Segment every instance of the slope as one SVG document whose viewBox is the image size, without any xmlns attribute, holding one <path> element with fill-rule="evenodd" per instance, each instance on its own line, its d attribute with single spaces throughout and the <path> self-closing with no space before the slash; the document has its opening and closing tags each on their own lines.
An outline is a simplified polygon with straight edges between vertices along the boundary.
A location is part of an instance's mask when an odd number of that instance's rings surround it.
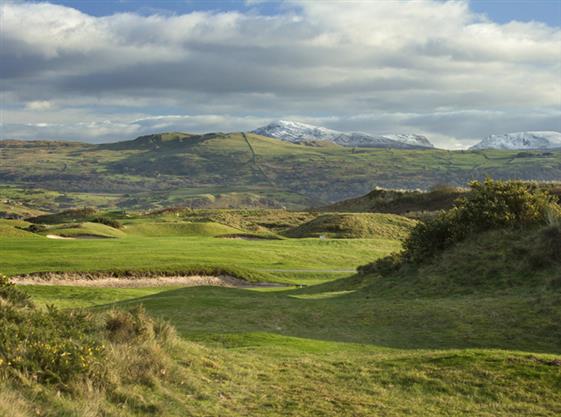
<svg viewBox="0 0 561 417">
<path fill-rule="evenodd" d="M 15 185 L 24 188 L 42 188 L 67 193 L 73 198 L 75 193 L 85 193 L 92 196 L 92 205 L 109 205 L 122 208 L 156 208 L 171 205 L 201 207 L 233 207 L 248 206 L 297 208 L 321 205 L 367 193 L 375 187 L 415 189 L 426 189 L 443 182 L 462 187 L 467 181 L 488 176 L 552 181 L 561 178 L 561 151 L 520 153 L 516 151 L 468 151 L 381 149 L 367 148 L 357 149 L 339 146 L 309 146 L 305 144 L 294 144 L 249 133 L 244 137 L 239 133 L 196 135 L 173 133 L 115 144 L 98 146 L 76 143 L 44 142 L 0 143 L 0 184 Z"/>
</svg>

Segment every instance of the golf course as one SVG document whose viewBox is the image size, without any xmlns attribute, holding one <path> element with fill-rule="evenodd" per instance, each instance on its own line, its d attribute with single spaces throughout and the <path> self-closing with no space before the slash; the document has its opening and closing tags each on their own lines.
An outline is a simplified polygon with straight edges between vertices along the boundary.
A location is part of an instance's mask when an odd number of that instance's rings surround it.
<svg viewBox="0 0 561 417">
<path fill-rule="evenodd" d="M 534 209 L 545 203 L 549 214 L 559 208 L 554 197 L 523 183 L 487 182 L 474 188 L 463 201 L 433 219 L 417 220 L 394 214 L 297 212 L 282 210 L 203 210 L 181 209 L 135 212 L 75 209 L 18 220 L 3 219 L 0 224 L 1 270 L 5 275 L 0 306 L 2 326 L 0 414 L 17 416 L 132 415 L 387 416 L 421 415 L 432 416 L 557 416 L 561 411 L 561 290 L 558 228 Z M 492 194 L 510 200 L 506 209 L 522 204 L 515 220 L 524 226 L 510 227 L 498 208 L 489 226 L 473 230 L 442 248 L 425 242 L 441 221 L 463 235 L 464 213 L 486 213 L 479 197 Z"/>
</svg>

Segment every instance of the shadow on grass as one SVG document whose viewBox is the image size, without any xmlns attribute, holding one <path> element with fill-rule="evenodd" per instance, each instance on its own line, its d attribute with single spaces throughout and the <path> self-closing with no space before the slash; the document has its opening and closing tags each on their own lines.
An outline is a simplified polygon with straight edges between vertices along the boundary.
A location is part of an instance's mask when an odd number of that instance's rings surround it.
<svg viewBox="0 0 561 417">
<path fill-rule="evenodd" d="M 210 287 L 193 287 L 175 289 L 110 305 L 125 307 L 141 304 L 152 314 L 169 320 L 181 335 L 189 339 L 235 347 L 279 344 L 279 339 L 271 340 L 261 335 L 278 335 L 322 341 L 365 344 L 383 347 L 407 349 L 493 348 L 550 353 L 561 353 L 561 325 L 558 319 L 561 309 L 554 300 L 542 299 L 538 304 L 534 298 L 520 295 L 483 296 L 477 295 L 456 296 L 448 298 L 407 298 L 374 296 L 369 292 L 361 291 L 322 295 L 317 293 L 313 298 L 298 296 L 299 291 L 260 292 L 241 289 Z"/>
</svg>

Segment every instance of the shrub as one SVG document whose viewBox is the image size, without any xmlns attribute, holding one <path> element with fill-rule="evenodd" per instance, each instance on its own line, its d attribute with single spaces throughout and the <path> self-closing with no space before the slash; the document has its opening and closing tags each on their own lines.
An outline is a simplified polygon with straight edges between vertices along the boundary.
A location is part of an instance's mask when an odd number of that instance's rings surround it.
<svg viewBox="0 0 561 417">
<path fill-rule="evenodd" d="M 43 232 L 47 230 L 47 227 L 41 224 L 32 224 L 26 229 L 30 232 L 35 233 L 39 233 Z"/>
<path fill-rule="evenodd" d="M 124 226 L 123 225 L 120 221 L 106 217 L 101 216 L 93 219 L 91 221 L 95 223 L 103 224 L 116 229 L 120 229 Z"/>
<path fill-rule="evenodd" d="M 12 283 L 6 275 L 0 274 L 0 299 L 1 299 L 14 305 L 23 307 L 24 306 L 31 306 L 32 304 L 29 296 L 24 292 L 16 288 L 15 284 Z"/>
<path fill-rule="evenodd" d="M 109 312 L 105 327 L 108 332 L 109 339 L 113 342 L 120 343 L 128 342 L 134 339 L 151 340 L 155 338 L 154 325 L 154 321 L 147 315 L 141 306 L 131 311 L 117 310 L 113 310 Z"/>
<path fill-rule="evenodd" d="M 24 309 L 7 303 L 0 305 L 0 376 L 24 377 L 41 382 L 57 384 L 61 388 L 66 388 L 72 379 L 79 376 L 99 380 L 103 377 L 104 347 L 95 336 L 95 324 L 89 315 L 81 312 L 64 312 L 51 307 L 45 311 L 32 308 Z"/>
<path fill-rule="evenodd" d="M 415 263 L 419 263 L 457 242 L 463 240 L 467 235 L 487 230 L 508 227 L 524 227 L 534 225 L 550 223 L 552 217 L 556 216 L 561 210 L 552 197 L 532 184 L 513 181 L 495 181 L 488 179 L 482 183 L 477 181 L 470 184 L 471 192 L 458 200 L 453 208 L 415 227 L 404 245 L 406 257 Z"/>
</svg>

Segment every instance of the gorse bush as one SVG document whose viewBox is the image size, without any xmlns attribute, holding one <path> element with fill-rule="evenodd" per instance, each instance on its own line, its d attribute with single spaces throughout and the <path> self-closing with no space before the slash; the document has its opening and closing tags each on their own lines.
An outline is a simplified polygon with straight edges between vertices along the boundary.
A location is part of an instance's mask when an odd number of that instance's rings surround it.
<svg viewBox="0 0 561 417">
<path fill-rule="evenodd" d="M 15 284 L 10 281 L 8 277 L 0 273 L 0 302 L 6 303 L 10 303 L 16 306 L 23 307 L 32 305 L 30 298 L 27 294 L 23 292 L 16 288 Z"/>
<path fill-rule="evenodd" d="M 41 382 L 54 383 L 63 388 L 76 375 L 84 376 L 97 380 L 101 378 L 103 373 L 102 358 L 104 354 L 104 347 L 96 338 L 96 324 L 90 315 L 82 312 L 66 312 L 51 308 L 41 310 L 34 308 L 26 294 L 20 290 L 4 276 L 0 274 L 0 376 L 22 377 Z"/>
<path fill-rule="evenodd" d="M 60 310 L 53 307 L 38 309 L 31 304 L 26 294 L 13 285 L 5 276 L 0 275 L 0 380 L 9 380 L 18 384 L 33 381 L 52 386 L 61 391 L 72 391 L 85 383 L 99 390 L 111 391 L 125 383 L 141 383 L 152 384 L 164 375 L 169 362 L 165 349 L 171 347 L 176 340 L 174 329 L 168 324 L 152 319 L 140 307 L 130 311 L 114 310 L 107 312 L 88 312 L 80 310 Z"/>
<path fill-rule="evenodd" d="M 496 181 L 488 179 L 483 182 L 474 182 L 470 183 L 471 191 L 457 201 L 453 208 L 426 222 L 418 225 L 413 229 L 409 238 L 405 241 L 404 248 L 405 258 L 414 262 L 419 263 L 433 256 L 444 249 L 474 233 L 500 228 L 511 227 L 523 227 L 551 223 L 553 218 L 558 218 L 561 211 L 553 198 L 533 184 L 511 181 Z"/>
</svg>

